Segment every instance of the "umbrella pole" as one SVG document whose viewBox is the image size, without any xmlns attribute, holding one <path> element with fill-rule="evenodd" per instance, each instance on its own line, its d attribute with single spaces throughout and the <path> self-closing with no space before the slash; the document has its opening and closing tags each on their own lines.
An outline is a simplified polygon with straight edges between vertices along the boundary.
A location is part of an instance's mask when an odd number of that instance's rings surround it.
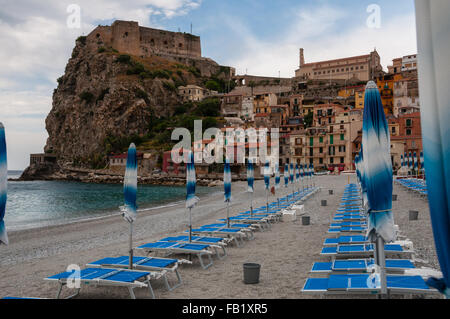
<svg viewBox="0 0 450 319">
<path fill-rule="evenodd" d="M 230 228 L 229 212 L 229 201 L 227 201 L 227 228 Z"/>
<path fill-rule="evenodd" d="M 384 239 L 380 236 L 378 236 L 377 239 L 375 247 L 376 251 L 377 261 L 380 271 L 380 276 L 381 294 L 381 298 L 383 298 L 387 297 L 388 293 L 387 288 L 387 283 L 385 265 L 385 260 L 384 243 L 385 245 Z"/>
<path fill-rule="evenodd" d="M 132 242 L 133 224 L 134 223 L 130 222 L 130 226 L 129 241 L 129 269 L 133 269 L 133 253 Z"/>
<path fill-rule="evenodd" d="M 269 206 L 268 199 L 268 191 L 266 188 L 266 210 L 268 213 L 268 204 Z"/>
<path fill-rule="evenodd" d="M 189 208 L 189 242 L 191 242 L 192 238 L 192 218 L 191 209 L 193 208 Z"/>
<path fill-rule="evenodd" d="M 250 207 L 251 217 L 253 217 L 253 192 L 251 192 L 250 195 Z"/>
</svg>

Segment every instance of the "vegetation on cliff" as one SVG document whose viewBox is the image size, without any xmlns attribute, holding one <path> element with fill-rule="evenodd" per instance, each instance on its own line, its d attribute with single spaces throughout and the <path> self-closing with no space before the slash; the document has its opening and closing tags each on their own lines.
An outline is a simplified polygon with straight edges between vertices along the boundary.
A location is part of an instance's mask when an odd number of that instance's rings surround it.
<svg viewBox="0 0 450 319">
<path fill-rule="evenodd" d="M 233 86 L 226 76 L 228 69 L 222 66 L 214 75 L 202 76 L 200 70 L 194 66 L 171 61 L 158 56 L 140 57 L 123 54 L 112 48 L 105 47 L 98 43 L 87 41 L 85 37 L 79 37 L 63 74 L 57 81 L 58 85 L 54 92 L 52 109 L 45 122 L 49 137 L 44 151 L 56 153 L 61 162 L 71 165 L 92 168 L 105 168 L 108 154 L 126 151 L 129 143 L 134 142 L 140 150 L 152 150 L 160 153 L 171 148 L 176 143 L 170 140 L 172 128 L 183 127 L 193 130 L 194 119 L 203 119 L 203 129 L 219 126 L 223 120 L 220 116 L 220 103 L 218 99 L 207 99 L 201 102 L 183 103 L 177 93 L 177 87 L 192 84 L 223 92 L 230 90 Z"/>
</svg>

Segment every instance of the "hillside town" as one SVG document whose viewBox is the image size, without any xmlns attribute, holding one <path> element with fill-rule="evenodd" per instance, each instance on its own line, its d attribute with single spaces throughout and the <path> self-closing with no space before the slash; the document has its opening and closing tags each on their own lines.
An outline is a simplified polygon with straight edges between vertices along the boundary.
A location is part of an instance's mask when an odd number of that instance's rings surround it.
<svg viewBox="0 0 450 319">
<path fill-rule="evenodd" d="M 365 85 L 368 80 L 375 79 L 380 92 L 391 135 L 391 154 L 394 171 L 401 167 L 401 154 L 412 152 L 418 153 L 422 150 L 417 73 L 417 54 L 394 58 L 388 69 L 385 73 L 380 63 L 380 58 L 376 50 L 366 55 L 309 63 L 305 63 L 304 50 L 300 48 L 299 69 L 295 71 L 295 77 L 287 79 L 241 75 L 232 76 L 236 86 L 230 93 L 205 92 L 204 88 L 198 86 L 180 87 L 178 92 L 184 100 L 196 101 L 214 96 L 221 100 L 221 113 L 227 121 L 223 131 L 229 128 L 250 128 L 270 130 L 274 128 L 279 129 L 279 166 L 282 170 L 284 165 L 292 163 L 305 164 L 313 164 L 316 171 L 334 171 L 354 170 L 354 160 L 361 144 Z M 169 159 L 167 155 L 163 169 L 169 173 Z M 244 174 L 244 164 L 241 170 Z"/>
</svg>

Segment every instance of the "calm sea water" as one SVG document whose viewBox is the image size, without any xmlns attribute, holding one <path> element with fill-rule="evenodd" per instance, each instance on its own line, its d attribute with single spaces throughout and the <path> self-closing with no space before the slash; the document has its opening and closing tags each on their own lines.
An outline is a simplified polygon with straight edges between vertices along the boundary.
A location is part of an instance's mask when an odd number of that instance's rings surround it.
<svg viewBox="0 0 450 319">
<path fill-rule="evenodd" d="M 5 219 L 6 227 L 12 230 L 25 229 L 50 225 L 62 224 L 75 221 L 106 216 L 119 213 L 119 206 L 123 205 L 123 186 L 118 184 L 91 184 L 75 182 L 51 181 L 37 181 L 21 182 L 9 181 L 8 186 L 7 205 Z M 140 211 L 174 204 L 185 199 L 186 191 L 184 186 L 138 185 L 138 206 Z M 218 190 L 207 187 L 197 187 L 197 195 L 201 196 Z M 21 172 L 15 171 L 8 171 L 8 178 L 18 178 Z"/>
</svg>

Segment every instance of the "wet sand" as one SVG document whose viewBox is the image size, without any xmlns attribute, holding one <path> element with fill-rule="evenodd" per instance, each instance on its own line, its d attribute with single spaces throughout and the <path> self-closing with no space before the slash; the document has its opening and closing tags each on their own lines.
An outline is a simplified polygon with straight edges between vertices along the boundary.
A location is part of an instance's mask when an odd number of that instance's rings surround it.
<svg viewBox="0 0 450 319">
<path fill-rule="evenodd" d="M 182 299 L 247 298 L 315 298 L 320 296 L 302 295 L 300 291 L 314 262 L 324 260 L 319 254 L 331 220 L 348 180 L 355 182 L 355 175 L 328 176 L 316 176 L 316 186 L 322 187 L 322 191 L 309 198 L 305 203 L 306 214 L 311 217 L 311 224 L 305 227 L 301 223 L 301 217 L 294 222 L 286 220 L 273 224 L 272 229 L 265 232 L 255 232 L 255 240 L 247 241 L 243 247 L 228 246 L 228 257 L 222 260 L 214 258 L 214 265 L 206 270 L 202 269 L 195 257 L 193 264 L 179 266 L 184 285 L 168 293 L 161 280 L 152 282 L 156 297 L 165 299 L 178 298 Z M 45 277 L 64 271 L 69 264 L 84 265 L 89 262 L 109 256 L 126 255 L 128 250 L 128 225 L 120 215 L 106 218 L 55 227 L 50 227 L 10 233 L 10 246 L 0 246 L 0 296 L 25 296 L 51 298 L 56 297 L 57 285 L 43 280 Z M 398 194 L 398 200 L 393 202 L 394 219 L 402 234 L 414 243 L 416 265 L 438 269 L 427 201 L 407 192 L 401 185 L 394 185 L 394 194 Z M 134 247 L 171 235 L 181 234 L 187 227 L 189 215 L 181 204 L 172 207 L 145 212 L 139 215 L 134 227 Z M 216 193 L 202 199 L 193 211 L 193 226 L 199 226 L 227 216 L 222 194 Z M 129 298 L 128 291 L 124 288 L 84 287 L 78 298 Z M 232 204 L 230 208 L 230 217 L 249 208 L 249 194 L 245 192 L 247 183 L 237 182 L 232 185 Z M 261 264 L 260 283 L 255 285 L 243 284 L 243 264 L 247 261 Z M 255 182 L 254 208 L 267 203 L 262 181 Z M 408 221 L 409 209 L 419 210 L 419 221 Z M 145 290 L 135 290 L 137 298 L 149 298 Z M 282 196 L 293 191 L 282 186 L 277 195 Z M 320 206 L 321 199 L 327 199 L 328 206 Z M 334 195 L 328 195 L 328 189 L 334 189 Z M 271 201 L 276 200 L 276 196 L 270 196 Z"/>
</svg>

